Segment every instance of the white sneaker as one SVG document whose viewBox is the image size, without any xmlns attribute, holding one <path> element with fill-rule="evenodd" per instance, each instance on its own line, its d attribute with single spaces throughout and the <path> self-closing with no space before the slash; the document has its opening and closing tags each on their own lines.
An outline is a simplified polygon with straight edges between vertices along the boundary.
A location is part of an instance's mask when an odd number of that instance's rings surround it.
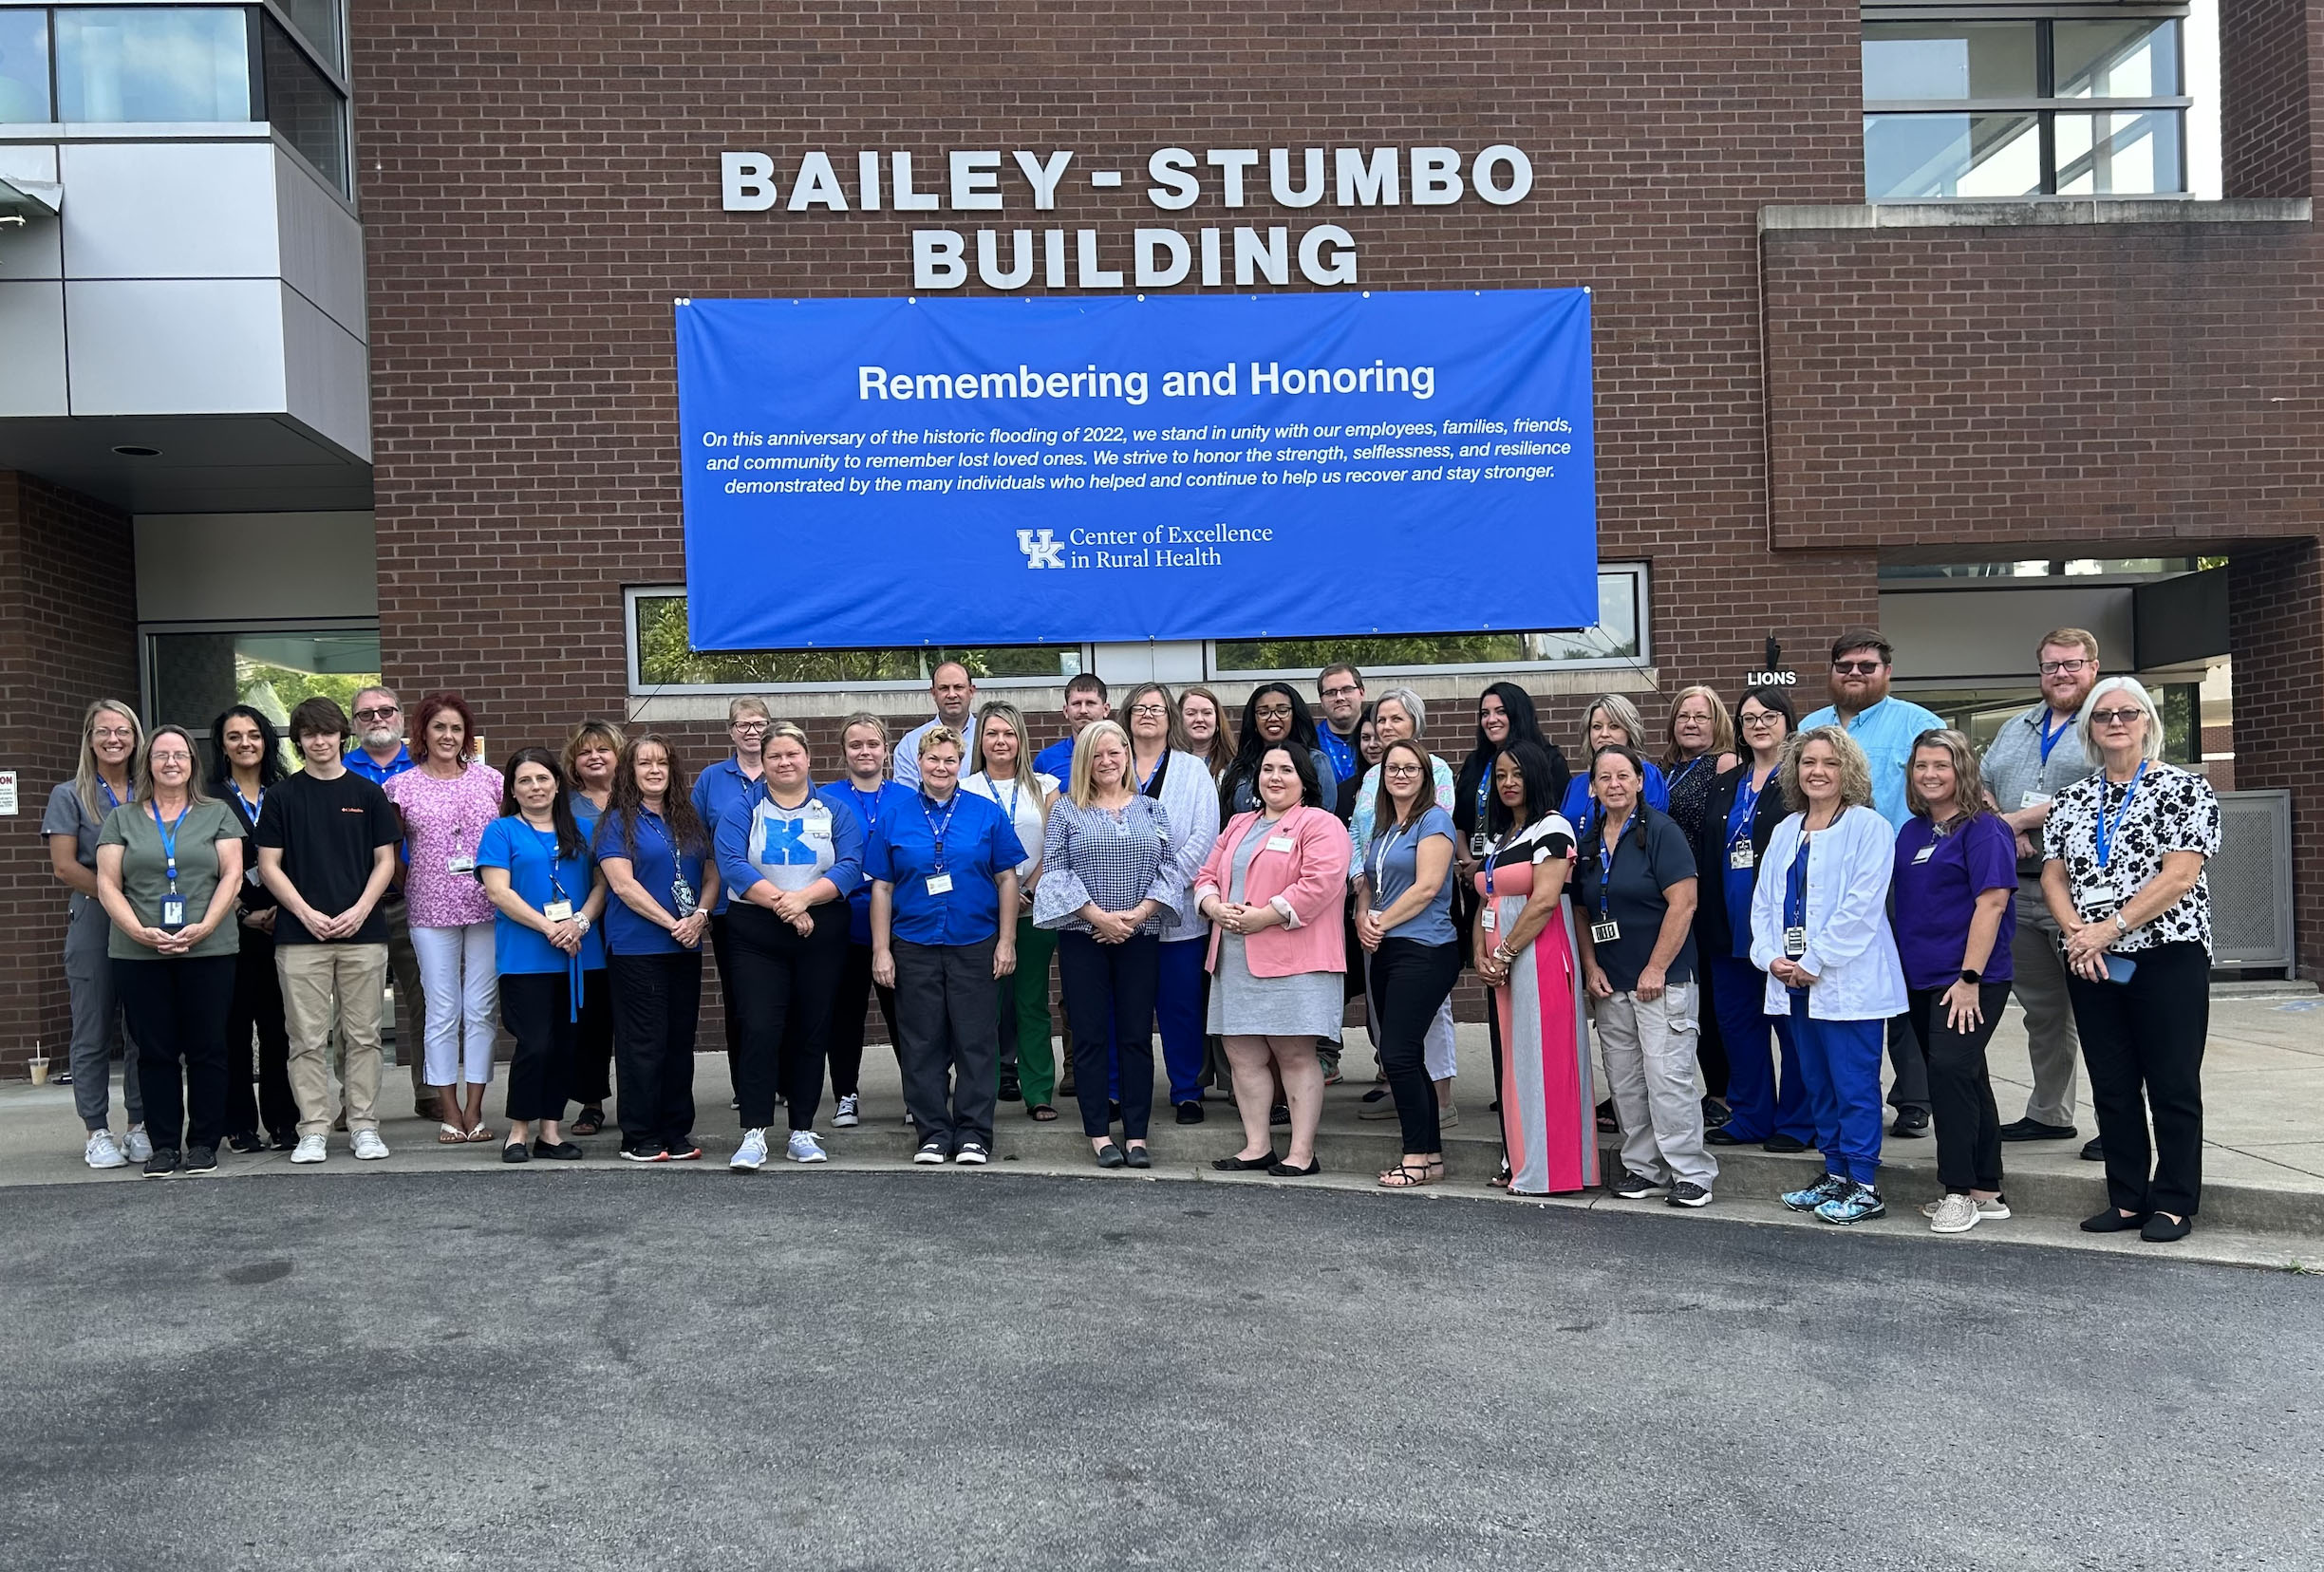
<svg viewBox="0 0 2324 1572">
<path fill-rule="evenodd" d="M 375 1160 L 387 1158 L 391 1152 L 375 1129 L 365 1129 L 354 1132 L 352 1139 L 353 1154 L 358 1160 Z"/>
<path fill-rule="evenodd" d="M 767 1159 L 768 1151 L 764 1129 L 754 1129 L 745 1132 L 740 1145 L 730 1160 L 729 1166 L 731 1170 L 757 1171 Z"/>
<path fill-rule="evenodd" d="M 126 1135 L 125 1155 L 128 1162 L 141 1164 L 152 1157 L 154 1150 L 144 1123 L 130 1125 Z"/>
<path fill-rule="evenodd" d="M 789 1135 L 786 1151 L 788 1161 L 799 1163 L 820 1163 L 828 1161 L 827 1155 L 816 1134 L 811 1131 L 794 1131 Z"/>
<path fill-rule="evenodd" d="M 328 1137 L 319 1133 L 301 1136 L 290 1159 L 293 1164 L 319 1164 L 325 1162 L 328 1156 Z"/>
<path fill-rule="evenodd" d="M 990 1158 L 986 1148 L 981 1143 L 971 1140 L 964 1142 L 954 1155 L 954 1164 L 968 1166 L 984 1166 Z"/>
<path fill-rule="evenodd" d="M 1964 1194 L 1949 1193 L 1940 1199 L 1930 1218 L 1930 1231 L 1942 1234 L 1966 1233 L 1981 1220 L 1981 1210 L 1970 1197 Z"/>
<path fill-rule="evenodd" d="M 84 1148 L 84 1161 L 91 1170 L 111 1170 L 127 1166 L 128 1161 L 106 1128 L 89 1132 Z"/>
<path fill-rule="evenodd" d="M 833 1122 L 835 1127 L 852 1128 L 859 1125 L 860 1095 L 847 1095 L 838 1098 Z"/>
</svg>

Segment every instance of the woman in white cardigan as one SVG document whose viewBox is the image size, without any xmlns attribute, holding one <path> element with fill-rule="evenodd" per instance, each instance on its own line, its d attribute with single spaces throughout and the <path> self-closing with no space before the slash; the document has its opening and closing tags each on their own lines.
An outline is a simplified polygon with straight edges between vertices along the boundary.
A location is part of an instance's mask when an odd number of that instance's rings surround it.
<svg viewBox="0 0 2324 1572">
<path fill-rule="evenodd" d="M 1171 826 L 1171 853 L 1182 888 L 1190 885 L 1206 861 L 1220 828 L 1218 793 L 1203 759 L 1191 752 L 1176 702 L 1169 687 L 1151 682 L 1132 689 L 1115 715 L 1132 740 L 1132 789 L 1159 801 Z M 1189 900 L 1183 917 L 1163 928 L 1155 1014 L 1177 1123 L 1193 1124 L 1203 1121 L 1202 1090 L 1207 1062 L 1205 1017 L 1209 988 L 1205 965 L 1211 926 Z"/>
<path fill-rule="evenodd" d="M 1886 1020 L 1906 1008 L 1906 988 L 1885 908 L 1894 859 L 1894 831 L 1875 809 L 1866 756 L 1840 726 L 1822 726 L 1801 732 L 1788 747 L 1777 777 L 1790 814 L 1775 829 L 1760 863 L 1752 907 L 1752 964 L 1768 974 L 1765 1011 L 1791 1020 L 1826 1172 L 1816 1184 L 1783 1195 L 1785 1206 L 1843 1226 L 1885 1214 L 1877 1185 L 1883 1121 L 1881 1076 Z"/>
</svg>

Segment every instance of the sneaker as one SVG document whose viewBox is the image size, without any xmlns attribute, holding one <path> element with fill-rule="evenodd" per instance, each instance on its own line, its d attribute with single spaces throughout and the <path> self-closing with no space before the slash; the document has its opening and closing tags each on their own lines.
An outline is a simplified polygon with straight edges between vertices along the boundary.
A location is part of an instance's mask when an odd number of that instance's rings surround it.
<svg viewBox="0 0 2324 1572">
<path fill-rule="evenodd" d="M 1378 1100 L 1359 1103 L 1358 1116 L 1359 1120 L 1372 1121 L 1395 1120 L 1399 1116 L 1396 1106 L 1392 1097 L 1383 1097 Z"/>
<path fill-rule="evenodd" d="M 230 1149 L 239 1154 L 258 1154 L 266 1150 L 266 1141 L 254 1132 L 241 1132 L 229 1136 L 227 1144 Z"/>
<path fill-rule="evenodd" d="M 1782 1204 L 1791 1210 L 1799 1212 L 1812 1212 L 1825 1204 L 1846 1194 L 1853 1188 L 1851 1182 L 1843 1176 L 1827 1171 L 1810 1187 L 1785 1192 L 1780 1197 Z"/>
<path fill-rule="evenodd" d="M 127 1132 L 124 1155 L 129 1163 L 141 1163 L 154 1156 L 155 1151 L 143 1123 L 130 1125 Z"/>
<path fill-rule="evenodd" d="M 786 1160 L 797 1163 L 822 1163 L 828 1160 L 827 1154 L 818 1137 L 813 1131 L 793 1131 L 789 1135 L 786 1151 Z"/>
<path fill-rule="evenodd" d="M 854 1128 L 860 1124 L 860 1095 L 847 1095 L 838 1098 L 833 1123 L 837 1128 Z"/>
<path fill-rule="evenodd" d="M 299 1138 L 294 1128 L 288 1128 L 271 1132 L 271 1145 L 272 1150 L 289 1152 L 296 1149 Z"/>
<path fill-rule="evenodd" d="M 1964 1194 L 1947 1193 L 1937 1202 L 1933 1211 L 1924 1208 L 1930 1219 L 1930 1231 L 1944 1234 L 1966 1233 L 1980 1221 L 1980 1212 L 1972 1198 Z"/>
<path fill-rule="evenodd" d="M 662 1147 L 653 1144 L 634 1147 L 624 1147 L 619 1154 L 626 1160 L 643 1163 L 658 1163 L 671 1160 L 669 1152 Z"/>
<path fill-rule="evenodd" d="M 1175 1122 L 1181 1126 L 1202 1124 L 1205 1120 L 1205 1112 L 1202 1104 L 1198 1100 L 1175 1104 Z"/>
<path fill-rule="evenodd" d="M 1710 1205 L 1714 1194 L 1707 1188 L 1689 1181 L 1680 1181 L 1672 1186 L 1665 1198 L 1667 1205 L 1696 1209 Z"/>
<path fill-rule="evenodd" d="M 945 1144 L 941 1139 L 930 1139 L 921 1145 L 914 1154 L 912 1161 L 917 1165 L 941 1165 L 946 1161 L 947 1155 Z"/>
<path fill-rule="evenodd" d="M 665 1160 L 674 1162 L 696 1161 L 703 1156 L 702 1149 L 688 1135 L 672 1142 L 665 1142 L 663 1149 Z"/>
<path fill-rule="evenodd" d="M 1980 1221 L 1999 1221 L 2009 1219 L 2012 1215 L 2004 1196 L 1992 1201 L 1977 1201 L 1976 1205 Z M 1938 1216 L 1947 1197 L 1941 1196 L 1924 1205 L 1920 1208 L 1921 1216 L 1932 1219 Z"/>
<path fill-rule="evenodd" d="M 300 1136 L 290 1159 L 293 1164 L 319 1164 L 325 1162 L 328 1156 L 328 1141 L 325 1135 L 319 1133 Z"/>
<path fill-rule="evenodd" d="M 989 1160 L 988 1151 L 983 1144 L 973 1140 L 964 1142 L 954 1155 L 954 1162 L 959 1165 L 969 1166 L 985 1166 Z"/>
<path fill-rule="evenodd" d="M 353 1155 L 360 1160 L 378 1160 L 386 1158 L 391 1154 L 389 1150 L 375 1129 L 367 1128 L 353 1132 Z"/>
<path fill-rule="evenodd" d="M 88 1132 L 84 1149 L 84 1163 L 93 1170 L 111 1170 L 127 1166 L 127 1160 L 107 1129 L 99 1129 Z"/>
<path fill-rule="evenodd" d="M 740 1145 L 730 1159 L 730 1170 L 755 1171 L 760 1169 L 768 1157 L 768 1148 L 764 1129 L 752 1129 L 744 1132 Z"/>
<path fill-rule="evenodd" d="M 1845 1193 L 1820 1204 L 1813 1212 L 1821 1221 L 1843 1226 L 1884 1216 L 1886 1211 L 1884 1203 L 1874 1187 L 1855 1183 Z"/>
<path fill-rule="evenodd" d="M 208 1174 L 216 1172 L 218 1166 L 215 1148 L 202 1145 L 189 1145 L 185 1152 L 180 1171 L 187 1174 Z"/>
<path fill-rule="evenodd" d="M 176 1175 L 180 1170 L 180 1159 L 178 1150 L 164 1148 L 152 1152 L 143 1164 L 143 1176 L 149 1178 L 164 1178 Z"/>
<path fill-rule="evenodd" d="M 1661 1182 L 1626 1170 L 1622 1176 L 1615 1181 L 1608 1187 L 1611 1194 L 1621 1199 L 1643 1199 L 1666 1194 L 1669 1187 Z"/>
<path fill-rule="evenodd" d="M 730 1099 L 729 1107 L 730 1111 L 740 1111 L 740 1106 L 739 1095 Z"/>
</svg>

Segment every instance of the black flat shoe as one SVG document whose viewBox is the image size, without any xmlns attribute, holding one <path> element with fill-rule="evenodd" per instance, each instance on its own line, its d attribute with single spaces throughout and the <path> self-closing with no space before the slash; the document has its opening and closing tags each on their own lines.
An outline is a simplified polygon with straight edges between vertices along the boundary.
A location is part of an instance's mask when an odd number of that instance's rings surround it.
<svg viewBox="0 0 2324 1572">
<path fill-rule="evenodd" d="M 298 1137 L 294 1128 L 271 1132 L 271 1144 L 273 1151 L 291 1151 L 296 1149 Z"/>
<path fill-rule="evenodd" d="M 1144 1144 L 1128 1147 L 1126 1154 L 1126 1163 L 1129 1168 L 1138 1170 L 1149 1170 L 1152 1165 L 1148 1148 Z"/>
<path fill-rule="evenodd" d="M 505 1164 L 522 1164 L 530 1161 L 530 1152 L 522 1142 L 509 1142 L 504 1144 L 500 1160 Z"/>
<path fill-rule="evenodd" d="M 1744 1138 L 1734 1135 L 1723 1125 L 1707 1129 L 1704 1137 L 1705 1144 L 1709 1146 L 1733 1147 L 1748 1144 Z"/>
<path fill-rule="evenodd" d="M 226 1144 L 230 1150 L 239 1154 L 254 1154 L 267 1151 L 267 1142 L 254 1132 L 240 1132 L 229 1136 Z"/>
<path fill-rule="evenodd" d="M 2105 1160 L 2101 1138 L 2094 1137 L 2082 1148 L 2079 1154 L 2081 1160 L 2090 1162 L 2101 1162 Z"/>
<path fill-rule="evenodd" d="M 1700 1100 L 1706 1128 L 1715 1129 L 1723 1127 L 1732 1118 L 1732 1108 L 1717 1098 L 1706 1096 Z"/>
<path fill-rule="evenodd" d="M 571 1141 L 562 1141 L 553 1144 L 536 1139 L 532 1148 L 533 1155 L 543 1159 L 559 1160 L 574 1160 L 584 1157 L 584 1149 Z"/>
<path fill-rule="evenodd" d="M 1930 1127 L 1930 1114 L 1925 1110 L 1908 1107 L 1899 1109 L 1888 1132 L 1892 1136 L 1900 1138 L 1921 1138 L 1927 1136 Z"/>
<path fill-rule="evenodd" d="M 1809 1150 L 1806 1142 L 1783 1133 L 1777 1133 L 1768 1137 L 1762 1144 L 1762 1150 L 1770 1153 L 1782 1154 L 1801 1153 Z"/>
<path fill-rule="evenodd" d="M 1176 1122 L 1180 1125 L 1198 1125 L 1205 1121 L 1205 1112 L 1201 1102 L 1184 1102 L 1176 1105 Z"/>
<path fill-rule="evenodd" d="M 1214 1170 L 1226 1172 L 1270 1170 L 1279 1163 L 1278 1154 L 1271 1150 L 1261 1157 L 1247 1159 L 1232 1156 L 1212 1160 L 1210 1166 Z"/>
<path fill-rule="evenodd" d="M 2078 1130 L 2072 1125 L 2053 1125 L 2033 1119 L 2029 1116 L 1999 1126 L 1999 1139 L 2005 1142 L 2019 1142 L 2042 1140 L 2070 1140 L 2078 1137 Z"/>
<path fill-rule="evenodd" d="M 2150 1243 L 2172 1243 L 2185 1238 L 2192 1230 L 2192 1218 L 2183 1218 L 2175 1221 L 2160 1210 L 2149 1215 L 2140 1231 L 2142 1240 Z"/>
<path fill-rule="evenodd" d="M 2104 1210 L 2081 1221 L 2080 1230 L 2095 1233 L 2104 1233 L 2139 1230 L 2148 1221 L 2148 1214 L 2140 1213 L 2125 1216 L 2115 1207 L 2109 1207 Z"/>
<path fill-rule="evenodd" d="M 1103 1169 L 1117 1169 L 1124 1166 L 1127 1160 L 1121 1147 L 1110 1142 L 1096 1150 L 1095 1158 L 1097 1166 Z"/>
<path fill-rule="evenodd" d="M 1285 1162 L 1277 1162 L 1267 1171 L 1274 1176 L 1301 1178 L 1313 1176 L 1321 1171 L 1320 1159 L 1316 1159 L 1303 1169 L 1294 1167 Z"/>
</svg>

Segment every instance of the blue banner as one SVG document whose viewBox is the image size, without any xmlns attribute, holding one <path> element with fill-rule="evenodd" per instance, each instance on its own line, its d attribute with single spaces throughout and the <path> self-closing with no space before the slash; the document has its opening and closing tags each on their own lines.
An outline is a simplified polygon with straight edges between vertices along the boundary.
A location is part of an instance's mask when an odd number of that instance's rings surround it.
<svg viewBox="0 0 2324 1572">
<path fill-rule="evenodd" d="M 675 309 L 690 642 L 705 649 L 1111 642 L 1571 628 L 1597 621 L 1597 552 L 1588 291 L 1289 293 L 1241 297 L 694 300 Z"/>
</svg>

